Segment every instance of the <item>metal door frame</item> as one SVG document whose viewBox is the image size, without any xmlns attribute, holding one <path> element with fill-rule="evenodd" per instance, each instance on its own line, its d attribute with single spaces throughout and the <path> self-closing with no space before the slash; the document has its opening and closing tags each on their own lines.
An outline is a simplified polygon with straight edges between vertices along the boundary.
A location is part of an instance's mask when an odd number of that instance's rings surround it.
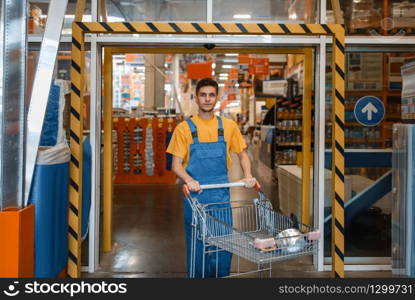
<svg viewBox="0 0 415 300">
<path fill-rule="evenodd" d="M 112 70 L 113 62 L 112 58 L 114 54 L 139 53 L 172 53 L 177 54 L 181 53 L 185 54 L 192 53 L 240 53 L 263 54 L 300 54 L 304 55 L 305 69 L 304 73 L 303 106 L 302 105 L 303 123 L 302 130 L 303 142 L 302 179 L 301 222 L 310 225 L 310 186 L 311 148 L 311 111 L 312 105 L 311 101 L 312 85 L 312 80 L 313 76 L 312 71 L 313 55 L 312 48 L 293 48 L 275 49 L 253 48 L 217 48 L 209 50 L 201 46 L 200 48 L 184 48 L 180 47 L 174 48 L 160 47 L 162 48 L 142 47 L 127 47 L 121 48 L 105 47 L 104 52 L 104 111 L 103 115 L 104 123 L 104 154 L 103 183 L 104 187 L 103 216 L 103 251 L 107 252 L 112 250 L 112 181 L 113 175 L 112 168 L 113 164 L 112 143 L 112 116 L 113 74 Z"/>
</svg>

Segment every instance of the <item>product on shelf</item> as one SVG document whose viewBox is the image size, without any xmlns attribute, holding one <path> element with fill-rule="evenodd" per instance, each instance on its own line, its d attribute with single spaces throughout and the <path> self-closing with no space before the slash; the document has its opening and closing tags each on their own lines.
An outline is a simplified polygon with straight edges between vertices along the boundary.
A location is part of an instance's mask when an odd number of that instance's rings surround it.
<svg viewBox="0 0 415 300">
<path fill-rule="evenodd" d="M 347 90 L 381 90 L 383 85 L 383 58 L 382 53 L 348 53 L 348 59 L 346 81 L 346 86 Z"/>
<path fill-rule="evenodd" d="M 296 163 L 297 155 L 297 151 L 293 150 L 294 149 L 290 149 L 288 150 L 279 151 L 277 152 L 276 161 L 277 165 L 297 164 Z"/>
<path fill-rule="evenodd" d="M 296 164 L 297 156 L 297 151 L 301 151 L 302 141 L 302 113 L 300 108 L 301 106 L 302 97 L 294 97 L 292 101 L 285 99 L 281 100 L 279 105 L 282 106 L 277 110 L 275 144 L 276 148 L 275 161 L 275 165 L 287 165 Z M 293 109 L 289 109 L 294 104 L 299 108 Z"/>
<path fill-rule="evenodd" d="M 350 22 L 350 28 L 353 32 L 353 30 L 362 29 L 379 28 L 382 17 L 380 10 L 375 8 L 375 4 L 374 0 L 353 0 L 352 5 L 352 10 Z"/>
<path fill-rule="evenodd" d="M 404 1 L 403 2 L 393 3 L 392 5 L 392 9 L 391 14 L 393 22 L 394 27 L 403 28 L 414 28 L 415 26 L 415 2 Z"/>
<path fill-rule="evenodd" d="M 415 61 L 411 61 L 404 64 L 402 68 L 402 87 L 403 85 L 402 91 L 401 114 L 403 120 L 415 120 Z"/>
<path fill-rule="evenodd" d="M 122 184 L 167 183 L 174 183 L 176 179 L 175 175 L 171 170 L 171 160 L 166 152 L 168 143 L 166 143 L 168 132 L 170 137 L 176 125 L 177 120 L 174 114 L 173 116 L 153 117 L 155 116 L 139 118 L 131 117 L 127 118 L 121 117 L 114 119 L 113 126 L 117 133 L 118 139 L 114 137 L 116 141 L 116 163 L 119 171 L 115 173 L 115 184 Z"/>
<path fill-rule="evenodd" d="M 39 34 L 43 33 L 46 22 L 46 19 L 42 17 L 42 10 L 36 5 L 32 3 L 30 3 L 30 8 L 28 22 L 28 33 L 31 34 Z"/>
<path fill-rule="evenodd" d="M 117 132 L 116 130 L 112 130 L 112 137 L 113 155 L 113 163 L 114 173 L 117 174 L 118 172 L 118 155 L 117 138 L 118 140 Z"/>
<path fill-rule="evenodd" d="M 327 10 L 326 17 L 326 23 L 329 24 L 338 24 L 336 23 L 344 24 L 344 14 L 343 10 L 340 10 L 340 22 L 336 22 L 333 10 Z"/>
<path fill-rule="evenodd" d="M 125 129 L 123 133 L 123 144 L 124 154 L 123 167 L 124 173 L 129 173 L 130 171 L 130 161 L 129 163 L 130 157 L 130 131 L 129 133 L 128 129 Z"/>
</svg>

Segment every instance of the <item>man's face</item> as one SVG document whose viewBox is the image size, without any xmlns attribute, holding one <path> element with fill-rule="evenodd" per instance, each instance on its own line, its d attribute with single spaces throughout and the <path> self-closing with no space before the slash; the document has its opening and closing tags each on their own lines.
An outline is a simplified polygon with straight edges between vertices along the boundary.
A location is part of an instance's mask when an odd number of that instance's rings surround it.
<svg viewBox="0 0 415 300">
<path fill-rule="evenodd" d="M 198 93 L 198 95 L 196 95 L 196 102 L 199 107 L 200 110 L 204 112 L 211 112 L 214 110 L 217 100 L 218 100 L 218 96 L 216 92 L 216 88 L 212 86 L 204 86 L 202 87 L 201 87 Z"/>
</svg>

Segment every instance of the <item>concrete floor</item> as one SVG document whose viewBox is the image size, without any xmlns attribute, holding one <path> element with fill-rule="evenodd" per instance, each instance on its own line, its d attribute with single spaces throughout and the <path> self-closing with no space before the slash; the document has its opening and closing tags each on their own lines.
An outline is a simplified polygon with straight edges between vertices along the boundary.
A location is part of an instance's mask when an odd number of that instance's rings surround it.
<svg viewBox="0 0 415 300">
<path fill-rule="evenodd" d="M 185 266 L 185 245 L 182 206 L 182 200 L 181 185 L 119 185 L 115 187 L 114 203 L 113 236 L 114 244 L 112 252 L 101 254 L 99 270 L 94 274 L 84 273 L 83 277 L 157 278 L 186 277 Z M 331 272 L 316 272 L 312 265 L 311 256 L 280 262 L 273 264 L 272 277 L 331 277 Z M 254 174 L 260 181 L 265 192 L 272 201 L 277 204 L 276 185 L 272 183 L 270 170 L 259 162 L 253 164 Z M 256 195 L 256 191 L 241 188 L 234 188 L 231 192 L 231 201 L 253 199 Z M 391 271 L 377 271 L 375 272 L 346 272 L 346 277 L 392 277 Z M 235 181 L 243 176 L 236 157 L 230 173 L 230 180 Z M 244 270 L 256 270 L 256 265 L 245 262 L 241 264 Z M 236 257 L 233 255 L 233 271 L 236 271 Z M 255 278 L 259 274 L 254 274 Z"/>
</svg>

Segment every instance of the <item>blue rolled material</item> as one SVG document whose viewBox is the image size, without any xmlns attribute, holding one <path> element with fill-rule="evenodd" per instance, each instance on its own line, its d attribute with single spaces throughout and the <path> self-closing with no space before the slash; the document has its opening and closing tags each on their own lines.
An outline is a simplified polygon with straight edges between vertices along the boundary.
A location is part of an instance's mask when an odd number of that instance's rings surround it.
<svg viewBox="0 0 415 300">
<path fill-rule="evenodd" d="M 69 161 L 70 155 L 69 146 L 61 144 L 55 147 L 52 147 L 45 151 L 46 155 L 41 151 L 38 155 L 38 162 L 35 169 L 28 203 L 35 205 L 35 277 L 40 278 L 50 278 L 57 277 L 62 270 L 66 267 L 68 256 L 68 211 Z M 91 203 L 91 146 L 88 138 L 86 138 L 83 145 L 83 160 L 82 213 L 82 236 L 84 239 L 88 231 L 89 214 Z"/>
<path fill-rule="evenodd" d="M 29 202 L 35 204 L 35 277 L 48 278 L 58 276 L 60 272 L 64 269 L 67 263 L 68 249 L 68 195 L 69 173 L 69 162 L 46 165 L 36 165 L 32 185 Z"/>
</svg>

